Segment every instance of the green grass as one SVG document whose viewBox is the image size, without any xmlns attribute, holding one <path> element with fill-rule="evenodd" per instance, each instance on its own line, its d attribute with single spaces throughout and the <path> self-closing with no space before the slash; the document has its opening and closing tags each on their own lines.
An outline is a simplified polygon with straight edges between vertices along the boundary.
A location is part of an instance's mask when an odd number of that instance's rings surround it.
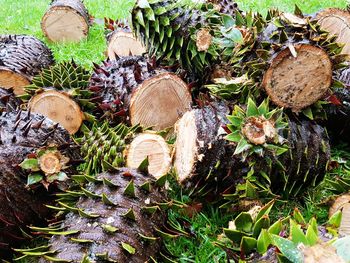
<svg viewBox="0 0 350 263">
<path fill-rule="evenodd" d="M 105 58 L 106 45 L 102 21 L 103 17 L 120 18 L 127 17 L 130 9 L 134 5 L 134 0 L 84 0 L 91 15 L 100 22 L 92 26 L 88 38 L 77 44 L 58 44 L 48 43 L 41 32 L 40 21 L 51 0 L 0 0 L 0 20 L 3 24 L 0 28 L 0 34 L 31 34 L 46 42 L 53 51 L 57 62 L 72 59 L 88 67 L 94 62 L 98 63 Z M 184 227 L 191 234 L 173 240 L 167 241 L 165 247 L 182 262 L 226 262 L 224 251 L 214 246 L 213 242 L 218 234 L 222 233 L 222 228 L 227 226 L 228 222 L 234 218 L 235 214 L 228 214 L 214 207 L 207 206 L 199 213 L 191 218 L 180 213 L 170 212 L 170 218 L 189 225 Z M 272 217 L 277 218 L 288 215 L 297 207 L 302 211 L 306 218 L 316 217 L 322 222 L 326 221 L 328 209 L 317 204 L 328 194 L 324 185 L 309 192 L 304 199 L 292 202 L 281 202 L 277 204 L 272 212 Z M 293 11 L 295 3 L 299 5 L 304 12 L 311 14 L 322 8 L 329 7 L 346 7 L 347 0 L 310 0 L 306 1 L 286 0 L 262 0 L 248 1 L 238 1 L 243 10 L 251 9 L 265 12 L 270 7 L 276 7 L 283 10 Z"/>
</svg>

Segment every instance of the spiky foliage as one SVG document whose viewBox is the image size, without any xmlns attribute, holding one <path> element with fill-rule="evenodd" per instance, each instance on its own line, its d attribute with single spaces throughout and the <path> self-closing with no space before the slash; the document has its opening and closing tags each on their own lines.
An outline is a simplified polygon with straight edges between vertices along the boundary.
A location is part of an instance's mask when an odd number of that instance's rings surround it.
<svg viewBox="0 0 350 263">
<path fill-rule="evenodd" d="M 300 43 L 322 48 L 327 53 L 331 60 L 335 69 L 344 66 L 340 63 L 344 60 L 344 56 L 340 54 L 342 46 L 336 43 L 334 38 L 327 33 L 321 30 L 317 22 L 308 17 L 303 15 L 300 10 L 296 8 L 295 16 L 290 14 L 286 14 L 276 10 L 270 10 L 265 18 L 258 13 L 248 13 L 244 16 L 237 12 L 235 24 L 241 31 L 244 36 L 244 40 L 241 45 L 237 45 L 231 54 L 225 52 L 226 58 L 231 66 L 230 73 L 232 80 L 228 81 L 221 80 L 217 80 L 217 84 L 209 86 L 211 91 L 214 95 L 231 101 L 244 103 L 247 101 L 247 97 L 252 96 L 261 102 L 267 95 L 261 91 L 261 87 L 265 74 L 270 66 L 274 55 L 281 51 L 290 49 L 293 55 L 293 45 Z M 320 118 L 324 118 L 324 112 L 320 110 L 321 105 L 317 103 L 310 108 L 309 107 L 302 109 L 306 116 L 312 119 L 316 117 L 311 113 L 317 114 Z M 334 79 L 333 86 L 335 87 L 339 86 L 339 82 Z M 324 94 L 324 99 L 325 97 L 329 94 Z"/>
<path fill-rule="evenodd" d="M 91 129 L 83 125 L 81 129 L 83 136 L 74 140 L 81 146 L 81 152 L 85 162 L 81 167 L 83 172 L 88 175 L 94 175 L 102 172 L 116 169 L 125 165 L 124 152 L 127 142 L 135 131 L 137 131 L 139 127 L 134 127 L 130 128 L 123 124 L 120 124 L 113 128 L 109 126 L 108 122 L 101 124 L 103 125 L 95 123 Z"/>
<path fill-rule="evenodd" d="M 1 205 L 0 216 L 0 227 L 2 230 L 0 234 L 0 250 L 5 249 L 19 241 L 24 239 L 21 229 L 25 230 L 27 225 L 34 223 L 41 224 L 48 215 L 48 211 L 44 205 L 50 203 L 51 198 L 46 189 L 39 185 L 31 186 L 27 185 L 30 176 L 26 169 L 22 169 L 20 165 L 24 166 L 24 160 L 32 157 L 38 151 L 44 147 L 56 147 L 62 155 L 67 156 L 70 161 L 67 165 L 71 166 L 75 163 L 80 160 L 79 150 L 75 148 L 67 131 L 58 125 L 47 119 L 42 116 L 21 111 L 12 111 L 0 113 L 0 201 Z M 68 169 L 68 172 L 73 172 L 74 169 Z M 6 252 L 7 257 L 10 253 Z"/>
<path fill-rule="evenodd" d="M 236 261 L 241 260 L 244 262 L 292 262 L 294 263 L 303 262 L 305 256 L 312 256 L 305 253 L 306 248 L 312 248 L 318 244 L 324 244 L 320 247 L 326 246 L 324 242 L 330 240 L 333 235 L 331 232 L 337 235 L 337 229 L 340 225 L 341 217 L 341 212 L 338 212 L 331 217 L 327 223 L 327 229 L 323 226 L 319 226 L 315 218 L 313 218 L 308 222 L 306 222 L 299 210 L 295 209 L 291 217 L 281 218 L 275 222 L 271 222 L 269 214 L 275 201 L 271 201 L 263 207 L 258 206 L 254 207 L 248 212 L 242 212 L 229 224 L 229 228 L 224 229 L 224 234 L 220 236 L 217 245 L 223 247 L 232 251 L 231 255 Z"/>
<path fill-rule="evenodd" d="M 116 61 L 104 61 L 101 66 L 95 65 L 94 72 L 90 79 L 89 89 L 94 92 L 94 101 L 98 104 L 99 114 L 98 113 L 99 118 L 105 118 L 113 122 L 124 121 L 128 120 L 129 107 L 131 94 L 137 87 L 143 81 L 156 74 L 155 69 L 155 62 L 149 62 L 146 58 L 139 56 L 135 56 L 129 57 L 122 58 Z"/>
<path fill-rule="evenodd" d="M 21 98 L 25 101 L 29 100 L 32 97 L 46 89 L 53 89 L 64 92 L 76 99 L 80 106 L 85 110 L 90 110 L 94 108 L 94 104 L 90 100 L 92 93 L 88 90 L 88 86 L 91 73 L 81 65 L 77 65 L 73 60 L 70 62 L 65 62 L 59 63 L 54 65 L 49 68 L 45 69 L 38 75 L 34 77 L 31 84 L 25 88 L 27 94 L 22 95 Z"/>
<path fill-rule="evenodd" d="M 226 138 L 237 145 L 234 154 L 240 156 L 242 160 L 248 164 L 250 170 L 246 177 L 246 182 L 237 186 L 238 195 L 241 197 L 256 198 L 259 194 L 281 194 L 285 197 L 295 196 L 301 193 L 310 186 L 315 186 L 323 180 L 328 162 L 330 157 L 330 148 L 326 131 L 320 126 L 312 122 L 305 120 L 287 116 L 281 109 L 275 109 L 270 111 L 268 100 L 264 100 L 258 107 L 253 100 L 249 98 L 246 111 L 236 105 L 232 115 L 227 117 L 231 123 L 227 126 L 231 133 Z M 226 197 L 236 199 L 237 195 L 229 195 Z"/>
<path fill-rule="evenodd" d="M 218 60 L 220 55 L 226 44 L 232 46 L 237 36 L 237 31 L 231 32 L 231 23 L 232 19 L 230 16 L 218 13 L 216 9 L 203 7 L 202 10 L 195 9 L 180 1 L 168 0 L 162 0 L 150 1 L 137 1 L 132 13 L 132 22 L 133 28 L 139 38 L 143 39 L 147 50 L 150 55 L 161 59 L 169 65 L 173 65 L 178 63 L 186 70 L 198 76 L 205 76 L 205 69 L 212 66 L 213 63 Z M 222 42 L 223 38 L 227 42 Z"/>
<path fill-rule="evenodd" d="M 79 190 L 67 192 L 65 198 L 61 199 L 60 205 L 57 209 L 68 212 L 62 224 L 57 223 L 47 228 L 31 228 L 35 231 L 40 231 L 51 237 L 48 247 L 30 250 L 20 251 L 25 257 L 36 256 L 42 256 L 44 262 L 55 261 L 96 262 L 104 261 L 111 262 L 145 262 L 154 259 L 160 248 L 160 236 L 165 235 L 161 230 L 165 220 L 165 215 L 160 208 L 160 204 L 165 200 L 165 195 L 150 176 L 141 174 L 134 171 L 123 168 L 113 173 L 104 173 L 94 177 L 80 177 L 79 181 L 92 182 Z M 40 251 L 33 255 L 32 251 Z M 77 198 L 77 202 L 71 201 Z"/>
<path fill-rule="evenodd" d="M 12 90 L 0 88 L 0 114 L 4 111 L 12 111 L 16 110 L 19 106 L 20 105 L 20 101 L 16 98 Z"/>
<path fill-rule="evenodd" d="M 106 34 L 107 41 L 109 41 L 112 34 L 117 30 L 121 30 L 125 32 L 131 32 L 131 28 L 130 27 L 127 23 L 116 20 L 114 20 L 110 18 L 104 18 L 105 36 Z"/>
</svg>

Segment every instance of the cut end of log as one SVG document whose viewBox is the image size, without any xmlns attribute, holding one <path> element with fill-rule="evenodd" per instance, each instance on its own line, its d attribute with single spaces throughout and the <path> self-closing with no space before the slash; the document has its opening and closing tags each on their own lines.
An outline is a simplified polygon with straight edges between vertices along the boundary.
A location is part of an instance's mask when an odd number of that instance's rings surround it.
<svg viewBox="0 0 350 263">
<path fill-rule="evenodd" d="M 67 96 L 57 91 L 52 90 L 48 90 L 37 95 L 32 98 L 29 102 L 29 108 L 32 112 L 41 114 L 56 122 L 60 124 L 71 134 L 76 133 L 79 129 L 83 121 L 83 117 L 84 115 L 77 103 Z"/>
<path fill-rule="evenodd" d="M 317 47 L 305 44 L 298 44 L 285 49 L 278 54 L 273 60 L 269 68 L 264 76 L 263 85 L 271 100 L 278 106 L 292 109 L 293 111 L 297 112 L 313 104 L 322 98 L 330 87 L 332 82 L 332 64 L 330 59 L 326 52 L 322 49 Z"/>
<path fill-rule="evenodd" d="M 1 68 L 0 66 L 0 87 L 2 87 L 8 89 L 13 88 L 13 91 L 15 95 L 23 95 L 25 92 L 24 87 L 28 86 L 31 82 L 25 77 L 21 74 L 19 74 L 10 70 L 6 68 Z"/>
<path fill-rule="evenodd" d="M 164 138 L 159 135 L 150 133 L 145 133 L 136 137 L 132 142 L 128 150 L 127 155 L 127 166 L 134 169 L 138 168 L 143 161 L 148 157 L 149 164 L 148 169 L 149 173 L 155 177 L 159 178 L 168 173 L 171 167 L 171 158 L 170 151 L 169 147 Z"/>
<path fill-rule="evenodd" d="M 175 127 L 176 132 L 177 136 L 175 148 L 175 156 L 174 167 L 177 174 L 179 182 L 183 183 L 192 176 L 192 171 L 194 170 L 195 160 L 198 159 L 197 138 L 197 131 L 196 120 L 194 111 L 190 111 L 185 114 L 177 123 Z"/>
<path fill-rule="evenodd" d="M 185 82 L 174 74 L 168 73 L 162 73 L 145 81 L 137 88 L 131 98 L 130 109 L 130 116 L 132 125 L 136 125 L 139 124 L 145 127 L 153 127 L 154 130 L 162 130 L 173 126 L 178 119 L 186 112 L 190 110 L 192 101 L 191 95 Z"/>
<path fill-rule="evenodd" d="M 56 6 L 49 9 L 45 14 L 42 20 L 41 24 L 44 34 L 50 41 L 55 42 L 78 42 L 84 38 L 88 35 L 89 28 L 88 21 L 78 12 L 74 9 L 70 7 L 66 6 Z"/>
<path fill-rule="evenodd" d="M 335 199 L 332 205 L 329 210 L 329 217 L 333 216 L 334 214 L 343 208 L 345 204 L 350 204 L 350 194 L 343 194 Z"/>
<path fill-rule="evenodd" d="M 336 8 L 330 8 L 322 11 L 317 14 L 316 18 L 319 24 L 323 30 L 328 31 L 332 35 L 337 35 L 337 42 L 344 45 L 342 53 L 350 56 L 350 13 L 344 10 Z"/>
<path fill-rule="evenodd" d="M 350 203 L 347 203 L 343 205 L 342 210 L 342 218 L 341 223 L 339 229 L 339 233 L 340 235 L 344 235 L 346 236 L 350 235 Z"/>
<path fill-rule="evenodd" d="M 47 153 L 42 156 L 41 156 L 39 161 L 40 163 L 40 169 L 47 174 L 52 174 L 60 172 L 60 171 L 62 167 L 61 166 L 59 157 L 54 153 Z"/>
<path fill-rule="evenodd" d="M 116 60 L 116 55 L 120 57 L 123 57 L 131 55 L 130 54 L 134 56 L 139 56 L 147 52 L 144 46 L 140 40 L 136 39 L 132 32 L 125 32 L 120 30 L 118 31 L 117 31 L 112 35 L 108 44 L 108 56 L 110 60 Z"/>
</svg>

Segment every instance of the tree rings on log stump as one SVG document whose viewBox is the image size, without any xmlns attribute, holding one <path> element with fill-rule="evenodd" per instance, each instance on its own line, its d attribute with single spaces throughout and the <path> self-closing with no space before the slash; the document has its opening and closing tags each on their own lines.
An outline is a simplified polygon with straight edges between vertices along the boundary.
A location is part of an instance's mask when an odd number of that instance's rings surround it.
<svg viewBox="0 0 350 263">
<path fill-rule="evenodd" d="M 57 91 L 53 90 L 49 90 L 38 94 L 31 99 L 28 104 L 29 108 L 32 112 L 41 114 L 56 122 L 60 124 L 71 134 L 76 133 L 79 129 L 84 119 L 84 115 L 77 103 L 66 95 Z"/>
<path fill-rule="evenodd" d="M 50 41 L 55 42 L 78 42 L 84 38 L 88 35 L 89 27 L 89 16 L 87 10 L 84 5 L 80 0 L 55 0 L 50 6 L 45 14 L 42 19 L 41 26 L 44 34 Z"/>
<path fill-rule="evenodd" d="M 323 30 L 328 31 L 332 35 L 337 35 L 337 42 L 344 45 L 342 52 L 342 54 L 350 55 L 350 13 L 344 10 L 336 8 L 330 8 L 322 11 L 317 14 L 316 18 L 319 24 Z"/>
<path fill-rule="evenodd" d="M 14 93 L 17 95 L 21 95 L 25 93 L 24 91 L 24 87 L 28 86 L 30 83 L 29 79 L 23 76 L 25 75 L 18 73 L 17 73 L 5 67 L 0 66 L 0 86 L 6 88 L 13 88 Z"/>
<path fill-rule="evenodd" d="M 275 104 L 281 107 L 289 108 L 296 112 L 315 103 L 324 96 L 331 85 L 332 81 L 332 63 L 326 52 L 321 48 L 305 44 L 299 44 L 295 45 L 291 45 L 277 54 L 264 76 L 262 84 L 270 98 Z"/>
<path fill-rule="evenodd" d="M 130 103 L 130 116 L 132 125 L 136 125 L 139 124 L 144 127 L 152 127 L 156 130 L 162 130 L 166 128 L 172 127 L 175 123 L 183 114 L 191 109 L 192 98 L 187 85 L 184 81 L 175 75 L 170 73 L 162 73 L 144 81 L 143 83 L 139 85 L 132 95 Z"/>
<path fill-rule="evenodd" d="M 41 72 L 42 68 L 47 68 L 54 63 L 52 53 L 48 47 L 42 42 L 33 36 L 19 35 L 0 35 L 0 60 L 1 64 L 0 69 L 0 87 L 7 88 L 7 89 L 12 88 L 16 96 L 24 94 L 24 87 L 30 84 L 33 77 Z"/>
<path fill-rule="evenodd" d="M 107 49 L 108 56 L 110 60 L 114 60 L 116 59 L 116 55 L 120 57 L 128 56 L 131 55 L 138 56 L 143 54 L 147 52 L 144 46 L 141 41 L 136 38 L 132 32 L 127 32 L 123 30 L 116 30 L 115 32 L 111 33 L 111 34 L 108 38 L 108 51 Z"/>
<path fill-rule="evenodd" d="M 168 173 L 171 167 L 171 157 L 170 150 L 168 145 L 162 136 L 156 134 L 148 133 L 144 133 L 137 136 L 131 143 L 127 152 L 127 166 L 134 169 L 138 168 L 143 161 L 148 157 L 149 164 L 148 169 L 149 173 L 155 177 L 158 178 Z"/>
</svg>

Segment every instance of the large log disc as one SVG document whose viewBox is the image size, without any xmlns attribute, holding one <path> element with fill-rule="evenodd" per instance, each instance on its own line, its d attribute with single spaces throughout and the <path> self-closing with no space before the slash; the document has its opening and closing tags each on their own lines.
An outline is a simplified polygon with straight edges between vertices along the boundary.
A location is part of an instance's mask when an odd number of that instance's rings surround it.
<svg viewBox="0 0 350 263">
<path fill-rule="evenodd" d="M 344 44 L 343 51 L 342 49 L 342 54 L 350 55 L 350 13 L 344 10 L 336 8 L 330 8 L 322 11 L 317 14 L 316 18 L 322 29 L 323 29 L 331 33 L 331 35 L 337 35 L 337 42 Z"/>
<path fill-rule="evenodd" d="M 156 130 L 161 130 L 173 126 L 178 119 L 186 112 L 191 109 L 192 97 L 185 82 L 175 75 L 170 73 L 162 73 L 144 81 L 134 92 L 131 98 L 130 105 L 130 116 L 132 125 L 136 125 L 139 124 L 145 127 L 152 127 Z"/>
<path fill-rule="evenodd" d="M 88 35 L 89 27 L 89 17 L 88 12 L 83 3 L 79 0 L 54 0 L 47 11 L 43 17 L 41 22 L 41 26 L 44 34 L 50 41 L 55 42 L 78 42 L 84 38 Z"/>
<path fill-rule="evenodd" d="M 31 112 L 39 113 L 60 124 L 71 134 L 76 133 L 79 129 L 84 119 L 84 115 L 80 108 L 78 104 L 68 96 L 64 94 L 54 90 L 49 90 L 38 94 L 29 101 L 28 105 Z"/>
<path fill-rule="evenodd" d="M 297 112 L 313 104 L 323 97 L 332 84 L 332 63 L 326 52 L 321 48 L 305 44 L 298 44 L 282 50 L 273 60 L 271 64 L 264 76 L 263 82 L 263 86 L 272 101 L 278 106 L 292 109 L 293 111 Z"/>
<path fill-rule="evenodd" d="M 24 87 L 30 84 L 33 77 L 39 73 L 43 68 L 47 68 L 54 63 L 52 53 L 46 45 L 34 37 L 22 35 L 0 35 L 0 87 L 7 88 L 13 88 L 15 94 L 20 95 L 24 94 Z"/>
<path fill-rule="evenodd" d="M 159 135 L 150 133 L 143 133 L 145 134 L 138 135 L 132 142 L 127 152 L 127 166 L 134 169 L 138 168 L 143 161 L 148 157 L 149 166 L 148 167 L 148 172 L 155 177 L 158 178 L 168 173 L 171 167 L 171 158 L 170 151 L 169 147 L 164 138 Z"/>
<path fill-rule="evenodd" d="M 144 46 L 141 41 L 136 38 L 132 32 L 127 32 L 122 30 L 118 30 L 114 32 L 108 38 L 108 49 L 107 51 L 109 59 L 114 60 L 116 59 L 116 55 L 120 57 L 122 57 L 132 55 L 138 56 L 143 54 L 147 52 Z"/>
</svg>

